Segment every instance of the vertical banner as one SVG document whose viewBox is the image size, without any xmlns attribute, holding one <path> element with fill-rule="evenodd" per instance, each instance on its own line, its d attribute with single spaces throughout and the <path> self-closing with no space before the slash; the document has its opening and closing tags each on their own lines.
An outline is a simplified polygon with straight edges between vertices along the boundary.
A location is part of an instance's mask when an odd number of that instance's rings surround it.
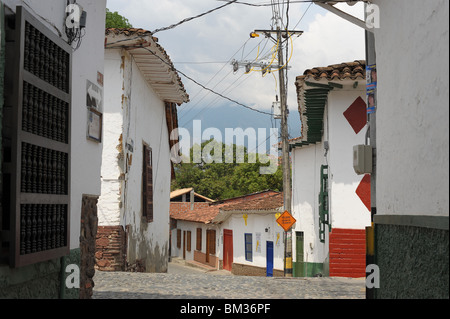
<svg viewBox="0 0 450 319">
<path fill-rule="evenodd" d="M 377 73 L 376 64 L 374 64 L 366 66 L 366 85 L 367 107 L 367 113 L 370 114 L 375 112 L 376 108 L 376 100 L 377 78 Z"/>
</svg>

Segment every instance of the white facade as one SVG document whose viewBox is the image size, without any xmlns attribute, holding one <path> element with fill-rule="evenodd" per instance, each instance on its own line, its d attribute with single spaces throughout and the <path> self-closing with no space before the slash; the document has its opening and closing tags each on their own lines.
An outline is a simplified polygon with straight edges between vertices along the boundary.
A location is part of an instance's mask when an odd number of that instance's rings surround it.
<svg viewBox="0 0 450 319">
<path fill-rule="evenodd" d="M 196 235 L 198 227 L 202 229 L 202 248 L 201 253 L 206 254 L 206 231 L 210 229 L 216 230 L 216 252 L 214 256 L 223 261 L 224 230 L 231 230 L 233 239 L 233 263 L 242 265 L 253 266 L 263 268 L 267 267 L 267 241 L 273 242 L 273 269 L 283 271 L 284 267 L 283 263 L 284 253 L 284 240 L 283 235 L 284 231 L 276 222 L 275 213 L 257 213 L 241 212 L 232 214 L 222 224 L 208 224 L 179 220 L 177 222 L 177 228 L 172 230 L 171 238 L 172 241 L 171 256 L 183 258 L 183 232 L 191 231 L 191 250 L 185 252 L 185 258 L 187 261 L 194 260 L 194 250 L 196 250 Z M 252 261 L 246 260 L 245 253 L 245 239 L 244 234 L 252 234 Z M 181 236 L 182 236 L 180 248 L 177 247 L 177 229 L 182 231 Z M 247 213 L 247 224 L 242 216 Z"/>
<path fill-rule="evenodd" d="M 262 268 L 266 268 L 267 264 L 267 242 L 273 242 L 273 269 L 283 271 L 284 267 L 283 261 L 284 259 L 284 237 L 283 239 L 284 230 L 276 223 L 275 213 L 261 213 L 259 212 L 253 213 L 246 211 L 233 213 L 225 222 L 221 224 L 221 233 L 220 237 L 223 244 L 223 230 L 227 229 L 232 230 L 233 240 L 233 263 L 243 265 L 253 266 Z M 252 234 L 252 261 L 246 260 L 245 248 L 245 234 Z M 223 251 L 221 251 L 221 258 L 223 261 Z M 247 216 L 246 221 L 243 216 L 245 213 Z"/>
<path fill-rule="evenodd" d="M 124 49 L 108 49 L 105 53 L 105 88 L 104 143 L 102 174 L 102 191 L 98 206 L 99 226 L 109 226 L 120 225 L 127 228 L 127 263 L 132 264 L 138 260 L 144 260 L 147 272 L 165 272 L 167 268 L 169 240 L 169 210 L 171 171 L 169 140 L 169 134 L 166 120 L 165 103 L 148 83 L 142 74 L 134 58 Z M 153 221 L 148 223 L 143 216 L 142 205 L 143 149 L 144 144 L 152 148 L 153 190 Z"/>
<path fill-rule="evenodd" d="M 354 81 L 338 81 L 345 86 L 341 88 L 336 88 L 328 93 L 328 99 L 324 111 L 322 141 L 317 143 L 293 148 L 292 153 L 292 205 L 293 215 L 297 222 L 293 228 L 293 261 L 297 262 L 296 232 L 303 232 L 303 260 L 304 264 L 315 263 L 327 263 L 329 252 L 329 229 L 327 224 L 325 228 L 325 241 L 321 242 L 319 238 L 319 196 L 321 181 L 320 171 L 322 165 L 328 165 L 328 185 L 329 219 L 332 228 L 347 229 L 363 229 L 371 224 L 370 212 L 356 194 L 356 190 L 364 175 L 357 175 L 353 168 L 353 146 L 365 143 L 366 126 L 356 134 L 343 114 L 359 96 L 365 101 L 365 80 L 359 80 L 358 88 L 353 87 Z M 324 147 L 324 141 L 328 142 L 328 152 Z"/>
<path fill-rule="evenodd" d="M 449 35 L 448 31 L 449 9 L 449 2 L 444 0 L 423 1 L 419 0 L 387 1 L 377 0 L 373 2 L 380 7 L 380 28 L 374 29 L 378 80 L 378 94 L 376 124 L 377 151 L 376 194 L 377 215 L 408 215 L 449 216 L 449 99 Z"/>
</svg>

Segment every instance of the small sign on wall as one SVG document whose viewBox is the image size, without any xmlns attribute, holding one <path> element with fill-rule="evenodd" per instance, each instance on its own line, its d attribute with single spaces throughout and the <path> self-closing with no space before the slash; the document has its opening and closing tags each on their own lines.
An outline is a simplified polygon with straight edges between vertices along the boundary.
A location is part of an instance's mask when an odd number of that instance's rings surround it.
<svg viewBox="0 0 450 319">
<path fill-rule="evenodd" d="M 86 86 L 86 106 L 89 108 L 94 108 L 100 111 L 102 110 L 102 105 L 103 99 L 102 101 L 103 94 L 102 90 L 100 87 L 88 80 L 87 79 Z"/>
<path fill-rule="evenodd" d="M 102 139 L 102 114 L 93 108 L 92 108 L 88 110 L 87 136 L 87 138 L 94 141 L 101 143 Z"/>
<path fill-rule="evenodd" d="M 102 142 L 102 112 L 103 93 L 101 88 L 95 84 L 88 80 L 86 82 L 86 96 L 87 118 L 87 139 L 100 143 Z"/>
</svg>

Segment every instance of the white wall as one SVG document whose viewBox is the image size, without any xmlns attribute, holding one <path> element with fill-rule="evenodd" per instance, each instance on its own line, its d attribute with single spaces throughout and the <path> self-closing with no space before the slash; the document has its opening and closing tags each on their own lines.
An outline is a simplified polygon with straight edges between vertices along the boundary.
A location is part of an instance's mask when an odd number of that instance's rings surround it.
<svg viewBox="0 0 450 319">
<path fill-rule="evenodd" d="M 72 146 L 71 153 L 71 203 L 70 212 L 71 216 L 70 249 L 74 249 L 79 247 L 82 195 L 100 195 L 100 173 L 102 144 L 86 140 L 87 120 L 86 95 L 86 79 L 97 84 L 97 72 L 103 73 L 104 33 L 106 0 L 78 0 L 78 2 L 88 14 L 87 18 L 86 33 L 82 41 L 80 48 L 73 53 L 72 70 L 72 111 L 71 116 L 72 120 L 71 131 Z M 15 11 L 16 5 L 23 5 L 27 10 L 36 15 L 41 22 L 48 27 L 50 31 L 57 33 L 56 27 L 62 35 L 65 42 L 64 28 L 66 1 L 54 0 L 39 1 L 35 0 L 22 1 L 14 0 L 2 0 L 6 5 Z"/>
<path fill-rule="evenodd" d="M 179 220 L 177 222 L 177 228 L 172 230 L 171 236 L 171 256 L 183 258 L 183 231 L 191 231 L 191 251 L 186 251 L 186 260 L 193 260 L 196 247 L 196 236 L 197 228 L 202 228 L 202 253 L 206 253 L 206 230 L 211 229 L 216 230 L 216 252 L 215 256 L 223 261 L 223 237 L 224 229 L 232 230 L 233 240 L 233 263 L 262 267 L 266 268 L 266 241 L 273 241 L 274 247 L 274 269 L 284 270 L 283 260 L 284 256 L 283 229 L 276 224 L 275 214 L 254 214 L 248 213 L 247 227 L 243 218 L 243 214 L 233 214 L 223 223 L 219 225 L 198 223 Z M 245 260 L 245 242 L 244 233 L 252 233 L 252 243 L 253 261 L 249 261 Z M 177 248 L 177 229 L 182 230 L 181 248 Z M 256 241 L 256 233 L 261 233 L 260 252 L 256 251 L 257 242 Z M 270 230 L 266 233 L 265 228 Z M 277 235 L 279 236 L 277 243 Z"/>
<path fill-rule="evenodd" d="M 220 238 L 221 231 L 218 225 L 200 223 L 178 220 L 177 223 L 177 228 L 172 230 L 171 235 L 171 256 L 183 258 L 183 231 L 191 231 L 191 251 L 187 251 L 187 245 L 186 248 L 186 260 L 194 260 L 194 251 L 196 250 L 197 228 L 202 228 L 202 246 L 201 252 L 205 254 L 206 252 L 206 234 L 207 230 L 211 229 L 216 230 L 216 252 L 215 256 L 222 258 L 222 248 Z M 177 248 L 177 229 L 181 229 L 181 244 L 180 248 Z"/>
<path fill-rule="evenodd" d="M 104 162 L 102 169 L 102 195 L 99 202 L 99 225 L 131 225 L 128 241 L 128 250 L 127 257 L 131 263 L 136 259 L 154 259 L 158 260 L 166 258 L 161 256 L 168 254 L 170 185 L 171 177 L 169 138 L 165 113 L 165 105 L 148 84 L 142 75 L 132 57 L 126 51 L 118 50 L 108 50 L 105 55 L 105 96 L 105 144 L 103 156 Z M 142 185 L 143 147 L 144 143 L 152 148 L 153 184 L 153 207 L 154 215 L 153 222 L 147 223 L 142 217 L 142 202 L 141 195 Z M 122 133 L 122 144 L 123 156 L 119 158 L 119 138 Z M 132 150 L 128 149 L 127 143 L 134 145 Z M 147 268 L 153 266 L 148 263 Z M 133 159 L 127 162 L 126 158 Z"/>
<path fill-rule="evenodd" d="M 293 261 L 296 261 L 296 249 L 295 232 L 300 231 L 304 233 L 304 255 L 303 260 L 306 262 L 315 262 L 319 263 L 323 262 L 328 254 L 328 245 L 319 241 L 319 221 L 318 198 L 320 187 L 320 166 L 325 163 L 324 154 L 322 143 L 293 149 L 292 154 L 292 190 L 292 204 L 293 216 L 297 221 L 292 230 L 293 234 Z M 326 242 L 328 242 L 328 231 L 326 231 Z"/>
<path fill-rule="evenodd" d="M 328 117 L 325 122 L 327 132 L 324 138 L 329 141 L 329 150 L 327 156 L 327 162 L 329 166 L 329 177 L 330 189 L 329 193 L 330 205 L 330 218 L 333 228 L 358 229 L 362 229 L 366 226 L 370 226 L 370 212 L 355 193 L 364 175 L 357 175 L 353 168 L 353 146 L 359 144 L 365 144 L 366 125 L 357 135 L 343 114 L 352 103 L 359 97 L 365 100 L 364 84 L 360 83 L 357 90 L 347 86 L 342 89 L 336 89 L 330 92 L 328 98 L 328 108 L 327 106 Z"/>
<path fill-rule="evenodd" d="M 320 190 L 320 171 L 321 165 L 329 165 L 329 183 L 328 187 L 329 197 L 329 214 L 332 228 L 363 229 L 370 224 L 370 213 L 355 192 L 363 176 L 355 173 L 353 167 L 353 145 L 364 144 L 367 125 L 357 135 L 343 114 L 347 109 L 359 96 L 365 100 L 365 82 L 361 80 L 356 90 L 347 80 L 342 89 L 335 89 L 330 91 L 324 114 L 324 131 L 321 143 L 293 149 L 292 154 L 292 183 L 293 187 L 292 198 L 293 215 L 297 221 L 293 229 L 293 260 L 296 261 L 296 250 L 295 231 L 300 231 L 304 233 L 304 262 L 315 262 L 320 263 L 324 262 L 328 254 L 328 226 L 326 226 L 325 243 L 321 243 L 319 239 L 319 217 L 318 198 Z M 324 151 L 323 141 L 329 141 L 329 152 Z"/>
<path fill-rule="evenodd" d="M 220 246 L 221 248 L 220 259 L 223 259 L 223 229 L 229 229 L 233 231 L 233 263 L 255 266 L 265 268 L 267 264 L 266 257 L 267 241 L 272 241 L 274 249 L 274 260 L 273 269 L 284 270 L 283 260 L 284 256 L 284 250 L 283 235 L 284 231 L 276 222 L 275 214 L 271 213 L 263 214 L 257 214 L 247 213 L 248 217 L 246 226 L 243 214 L 232 214 L 221 226 L 221 230 L 220 234 L 221 242 Z M 252 233 L 252 261 L 245 260 L 245 240 L 244 233 Z M 257 242 L 256 233 L 261 233 L 261 238 L 259 250 L 257 252 Z M 269 232 L 264 232 L 267 227 Z M 277 235 L 279 236 L 277 242 Z"/>
<path fill-rule="evenodd" d="M 120 176 L 124 169 L 123 164 L 119 164 L 117 147 L 120 143 L 119 139 L 122 132 L 123 122 L 122 100 L 123 74 L 121 54 L 120 50 L 105 50 L 105 67 L 104 112 L 103 117 L 105 125 L 103 127 L 103 156 L 101 171 L 101 195 L 98 202 L 98 217 L 100 226 L 111 226 L 120 224 L 121 208 L 119 204 L 121 200 L 121 183 Z"/>
<path fill-rule="evenodd" d="M 376 53 L 378 80 L 378 102 L 376 123 L 377 149 L 377 204 L 377 214 L 449 216 L 449 76 L 449 2 L 445 0 L 398 0 L 394 1 L 382 0 L 374 0 L 380 9 L 380 28 L 375 30 Z"/>
</svg>

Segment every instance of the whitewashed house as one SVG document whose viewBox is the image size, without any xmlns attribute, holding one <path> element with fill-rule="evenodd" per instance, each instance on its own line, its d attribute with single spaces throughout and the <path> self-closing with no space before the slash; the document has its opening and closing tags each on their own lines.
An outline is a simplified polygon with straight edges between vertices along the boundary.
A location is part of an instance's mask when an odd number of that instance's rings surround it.
<svg viewBox="0 0 450 319">
<path fill-rule="evenodd" d="M 370 225 L 370 176 L 356 175 L 353 166 L 353 146 L 365 143 L 367 115 L 365 99 L 366 90 L 365 61 L 355 61 L 306 70 L 302 76 L 297 77 L 296 83 L 302 128 L 302 136 L 290 141 L 292 149 L 292 203 L 293 215 L 297 222 L 293 228 L 293 268 L 294 276 L 312 276 L 321 275 L 355 277 L 365 277 L 365 227 Z"/>
<path fill-rule="evenodd" d="M 272 191 L 265 191 L 211 203 L 200 203 L 192 209 L 171 212 L 171 217 L 174 221 L 172 232 L 172 256 L 183 258 L 186 262 L 199 263 L 215 269 L 226 269 L 237 275 L 282 276 L 284 268 L 283 261 L 284 253 L 283 230 L 276 222 L 276 218 L 282 211 L 283 203 L 282 194 Z"/>
<path fill-rule="evenodd" d="M 376 207 L 374 218 L 375 261 L 379 268 L 379 288 L 373 288 L 375 298 L 449 298 L 449 105 L 449 2 L 444 0 L 421 1 L 417 0 L 386 1 L 374 0 L 374 4 L 378 6 L 380 28 L 372 28 L 374 43 L 375 61 L 378 73 L 377 88 L 376 123 L 375 191 L 376 197 L 372 207 Z"/>
<path fill-rule="evenodd" d="M 102 192 L 98 203 L 99 227 L 96 256 L 98 269 L 109 270 L 130 270 L 152 272 L 166 272 L 168 263 L 169 239 L 169 217 L 170 185 L 173 169 L 170 155 L 171 147 L 178 141 L 169 139 L 171 131 L 177 127 L 177 113 L 176 106 L 188 101 L 188 96 L 178 75 L 175 71 L 168 55 L 149 31 L 138 29 L 107 29 L 105 48 L 105 86 L 104 141 L 102 171 Z"/>
<path fill-rule="evenodd" d="M 100 121 L 91 121 L 91 115 L 104 113 L 101 103 L 91 103 L 90 93 L 94 92 L 97 102 L 102 100 L 103 94 L 102 86 L 104 51 L 105 0 L 93 1 L 84 0 L 70 1 L 47 0 L 38 1 L 0 0 L 0 105 L 1 131 L 0 214 L 0 298 L 89 298 L 93 288 L 95 235 L 97 222 L 96 202 L 100 194 L 100 179 L 101 157 L 103 144 L 98 136 Z M 79 280 L 80 288 L 66 286 L 66 279 L 69 275 Z M 65 272 L 65 266 L 70 264 L 76 272 Z"/>
</svg>

